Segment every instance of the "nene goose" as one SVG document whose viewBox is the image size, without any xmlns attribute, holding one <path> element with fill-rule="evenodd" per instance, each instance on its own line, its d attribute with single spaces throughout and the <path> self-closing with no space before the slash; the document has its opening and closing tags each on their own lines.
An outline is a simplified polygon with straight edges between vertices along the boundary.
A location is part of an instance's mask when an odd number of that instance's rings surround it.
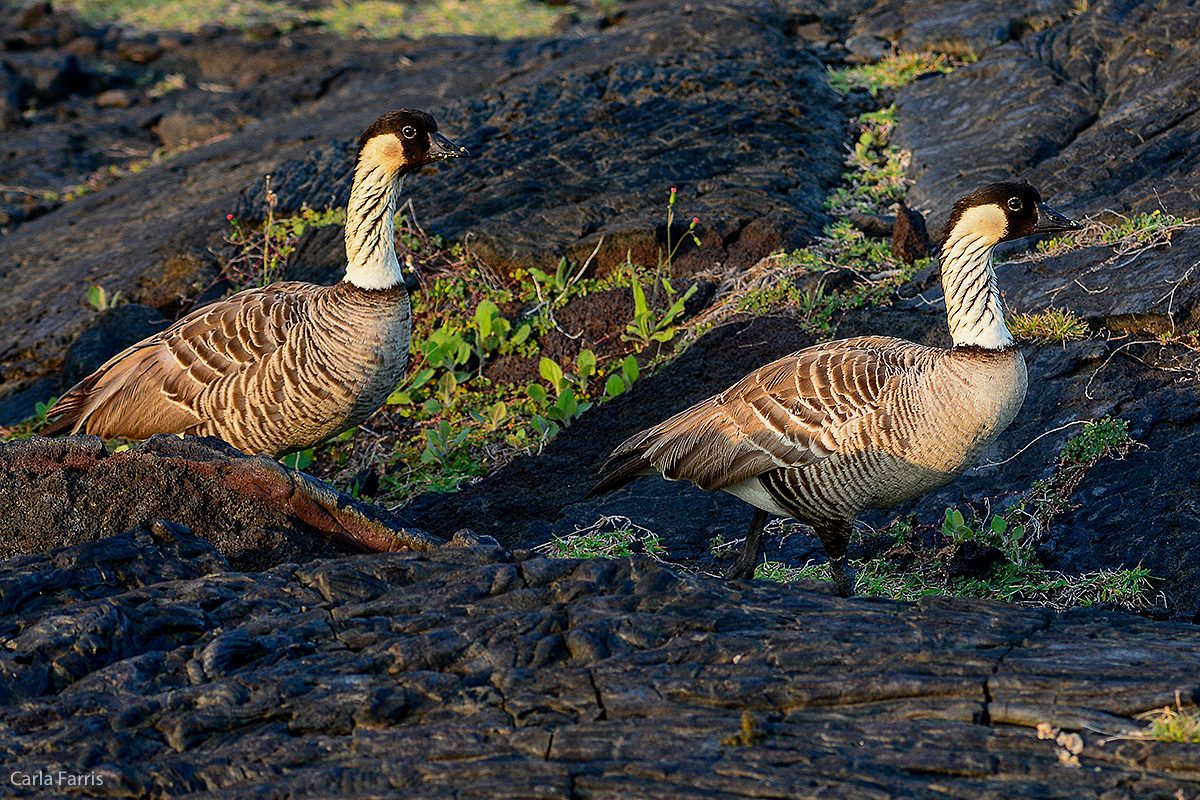
<svg viewBox="0 0 1200 800">
<path fill-rule="evenodd" d="M 997 243 L 1039 233 L 1079 228 L 1079 224 L 1042 203 L 1038 192 L 1028 184 L 995 183 L 960 199 L 955 205 L 941 244 L 941 271 L 953 348 L 946 350 L 886 337 L 859 337 L 812 346 L 760 368 L 726 390 L 625 441 L 611 455 L 589 497 L 616 489 L 643 473 L 693 481 L 706 490 L 725 490 L 756 507 L 744 548 L 726 577 L 749 578 L 759 559 L 767 514 L 791 517 L 814 527 L 831 564 L 841 594 L 852 594 L 855 579 L 844 557 L 855 517 L 865 509 L 890 507 L 947 483 L 967 469 L 1010 423 L 1024 400 L 1027 383 L 1025 362 L 1005 324 L 991 257 Z"/>
<path fill-rule="evenodd" d="M 344 233 L 348 264 L 344 279 L 332 287 L 289 281 L 247 290 L 188 314 L 169 328 L 122 351 L 68 391 L 49 411 L 48 435 L 66 431 L 143 439 L 155 433 L 217 435 L 245 453 L 265 453 L 276 458 L 314 445 L 357 424 L 375 411 L 402 378 L 406 365 L 411 323 L 409 302 L 394 247 L 393 225 L 402 178 L 407 172 L 436 160 L 469 154 L 437 132 L 436 120 L 422 111 L 402 109 L 381 116 L 360 137 Z"/>
</svg>

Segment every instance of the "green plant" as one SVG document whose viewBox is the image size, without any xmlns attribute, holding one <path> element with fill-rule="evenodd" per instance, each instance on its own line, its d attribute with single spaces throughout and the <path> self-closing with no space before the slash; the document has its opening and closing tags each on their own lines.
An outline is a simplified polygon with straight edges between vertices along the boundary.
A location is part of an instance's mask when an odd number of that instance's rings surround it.
<svg viewBox="0 0 1200 800">
<path fill-rule="evenodd" d="M 480 411 L 472 410 L 468 413 L 474 421 L 485 427 L 488 432 L 496 432 L 511 417 L 507 404 L 502 401 L 498 401 Z"/>
<path fill-rule="evenodd" d="M 300 471 L 307 469 L 314 461 L 314 448 L 307 448 L 307 449 L 281 457 L 280 462 L 285 466 Z"/>
<path fill-rule="evenodd" d="M 629 390 L 639 376 L 639 368 L 633 355 L 628 355 L 621 361 L 619 367 L 610 374 L 605 383 L 605 395 L 610 398 L 618 396 Z"/>
<path fill-rule="evenodd" d="M 466 440 L 470 431 L 465 429 L 455 433 L 447 420 L 441 420 L 436 426 L 425 430 L 424 435 L 426 442 L 420 457 L 422 462 L 428 464 L 436 463 L 446 465 L 454 453 Z"/>
<path fill-rule="evenodd" d="M 472 354 L 472 347 L 459 332 L 451 330 L 449 322 L 445 322 L 441 328 L 430 332 L 428 339 L 418 345 L 421 353 L 432 368 L 455 374 L 458 367 L 467 364 Z M 461 373 L 457 377 L 464 380 L 468 377 L 467 373 Z"/>
<path fill-rule="evenodd" d="M 661 316 L 648 305 L 645 293 L 634 269 L 630 268 L 631 287 L 634 295 L 634 318 L 626 327 L 626 331 L 622 335 L 622 340 L 633 343 L 642 350 L 655 342 L 664 343 L 673 339 L 677 332 L 672 323 L 684 312 L 686 301 L 697 292 L 698 287 L 695 283 L 679 297 L 675 298 L 673 303 Z M 675 297 L 676 291 L 666 277 L 660 279 L 669 299 Z"/>
<path fill-rule="evenodd" d="M 1105 417 L 1100 420 L 1088 423 L 1083 432 L 1068 440 L 1061 451 L 1059 459 L 1059 468 L 1074 466 L 1092 466 L 1101 458 L 1111 455 L 1125 455 L 1132 441 L 1128 432 L 1128 421 L 1120 418 Z"/>
<path fill-rule="evenodd" d="M 390 394 L 386 401 L 387 405 L 409 405 L 413 404 L 416 393 L 423 387 L 435 376 L 436 372 L 434 368 L 425 368 L 412 374 Z"/>
<path fill-rule="evenodd" d="M 1134 214 L 1127 217 L 1120 217 L 1120 222 L 1112 223 L 1089 220 L 1081 230 L 1069 232 L 1060 236 L 1039 241 L 1036 248 L 1037 254 L 1055 256 L 1078 249 L 1105 244 L 1114 246 L 1118 255 L 1167 243 L 1176 231 L 1200 225 L 1200 220 L 1182 218 L 1156 210 L 1151 212 Z"/>
<path fill-rule="evenodd" d="M 470 330 L 471 339 L 470 350 L 478 360 L 477 374 L 481 376 L 485 361 L 494 351 L 503 354 L 512 352 L 530 338 L 531 326 L 523 323 L 510 337 L 511 323 L 500 315 L 498 306 L 490 300 L 484 299 L 479 302 L 472 320 L 473 324 Z"/>
<path fill-rule="evenodd" d="M 756 567 L 754 574 L 755 579 L 765 580 L 782 583 L 791 582 L 808 576 L 803 568 L 796 568 L 790 567 L 780 562 L 764 561 Z"/>
<path fill-rule="evenodd" d="M 88 290 L 87 295 L 88 302 L 98 311 L 104 311 L 113 308 L 121 302 L 121 291 L 119 290 L 108 296 L 103 286 L 95 285 Z"/>
<path fill-rule="evenodd" d="M 430 416 L 453 410 L 457 404 L 459 384 L 456 373 L 452 372 L 446 372 L 435 382 L 432 396 L 426 399 L 422 405 L 422 410 Z"/>
<path fill-rule="evenodd" d="M 296 243 L 305 230 L 333 225 L 345 225 L 346 209 L 319 211 L 304 207 L 299 213 L 277 219 L 275 213 L 279 198 L 270 187 L 270 175 L 265 176 L 266 220 L 260 229 L 244 226 L 230 214 L 226 215 L 232 229 L 225 239 L 235 249 L 222 268 L 222 272 L 236 290 L 254 286 L 265 286 L 274 280 L 295 248 Z"/>
<path fill-rule="evenodd" d="M 1200 711 L 1193 709 L 1185 710 L 1181 703 L 1179 690 L 1175 694 L 1175 708 L 1167 706 L 1137 715 L 1138 719 L 1149 720 L 1150 724 L 1147 730 L 1133 734 L 1130 738 L 1143 739 L 1167 742 L 1200 743 Z"/>
<path fill-rule="evenodd" d="M 670 190 L 667 209 L 667 219 L 666 230 L 667 246 L 665 260 L 660 253 L 659 264 L 660 269 L 665 265 L 668 273 L 673 265 L 673 260 L 679 248 L 686 239 L 690 238 L 696 247 L 701 247 L 701 242 L 695 231 L 700 221 L 698 217 L 693 217 L 683 236 L 679 237 L 672 246 L 672 229 L 674 224 L 675 208 L 677 197 L 677 189 L 673 186 Z"/>
<path fill-rule="evenodd" d="M 1069 310 L 1050 308 L 1040 312 L 1015 314 L 1008 322 L 1008 326 L 1015 337 L 1043 341 L 1064 342 L 1083 338 L 1088 332 L 1088 324 Z"/>
<path fill-rule="evenodd" d="M 959 62 L 945 54 L 925 52 L 901 51 L 890 55 L 875 63 L 843 69 L 830 69 L 828 77 L 830 85 L 844 93 L 856 88 L 866 88 L 874 97 L 883 89 L 897 89 L 911 82 L 921 75 L 934 71 L 948 73 L 964 63 L 972 62 L 977 59 L 971 55 Z"/>
<path fill-rule="evenodd" d="M 574 533 L 563 537 L 557 537 L 536 549 L 557 558 L 612 558 L 632 555 L 640 551 L 657 558 L 665 552 L 659 536 L 652 531 L 634 523 L 625 516 L 605 516 L 588 527 L 576 529 Z"/>
<path fill-rule="evenodd" d="M 586 269 L 587 263 L 577 270 L 575 264 L 562 256 L 554 273 L 550 274 L 535 268 L 530 268 L 528 272 L 533 284 L 534 291 L 540 303 L 544 303 L 554 307 L 562 306 L 569 298 L 572 289 L 580 279 Z"/>
</svg>

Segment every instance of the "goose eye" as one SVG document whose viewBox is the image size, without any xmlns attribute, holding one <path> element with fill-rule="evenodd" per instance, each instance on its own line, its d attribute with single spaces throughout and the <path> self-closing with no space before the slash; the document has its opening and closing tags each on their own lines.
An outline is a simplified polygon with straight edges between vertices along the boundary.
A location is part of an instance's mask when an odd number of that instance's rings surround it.
<svg viewBox="0 0 1200 800">
<path fill-rule="evenodd" d="M 1023 205 L 1021 199 L 1017 197 L 1013 197 L 1008 200 L 1007 205 L 1010 210 L 1014 212 L 1019 212 L 1022 208 Z"/>
<path fill-rule="evenodd" d="M 416 133 L 416 129 L 412 126 L 405 126 L 401 132 L 404 138 L 409 139 L 415 138 Z M 1012 202 L 1010 201 L 1010 207 Z"/>
</svg>

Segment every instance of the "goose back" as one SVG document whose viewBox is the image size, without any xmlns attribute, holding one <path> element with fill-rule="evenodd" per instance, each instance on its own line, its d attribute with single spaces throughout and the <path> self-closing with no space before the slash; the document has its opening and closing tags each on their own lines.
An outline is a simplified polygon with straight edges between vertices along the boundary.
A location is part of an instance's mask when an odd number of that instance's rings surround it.
<svg viewBox="0 0 1200 800">
<path fill-rule="evenodd" d="M 193 312 L 164 331 L 114 356 L 54 407 L 64 413 L 47 432 L 68 429 L 100 435 L 144 438 L 159 431 L 219 436 L 246 453 L 264 452 L 276 457 L 307 447 L 360 423 L 382 403 L 404 374 L 411 323 L 410 306 L 402 284 L 387 290 L 365 290 L 345 281 L 330 287 L 294 282 L 283 282 L 237 294 L 225 301 Z"/>
</svg>

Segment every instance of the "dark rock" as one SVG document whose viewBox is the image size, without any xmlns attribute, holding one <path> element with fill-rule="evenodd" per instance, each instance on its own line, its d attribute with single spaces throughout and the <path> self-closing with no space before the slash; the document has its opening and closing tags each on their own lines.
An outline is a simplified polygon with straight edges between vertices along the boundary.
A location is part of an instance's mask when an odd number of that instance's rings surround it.
<svg viewBox="0 0 1200 800">
<path fill-rule="evenodd" d="M 118 89 L 111 89 L 100 93 L 96 98 L 96 104 L 103 108 L 125 108 L 132 104 L 132 100 L 128 92 Z"/>
<path fill-rule="evenodd" d="M 846 216 L 856 228 L 869 237 L 880 238 L 891 235 L 895 224 L 895 217 L 883 215 L 878 215 L 856 210 L 851 212 Z"/>
<path fill-rule="evenodd" d="M 8 66 L 24 79 L 22 86 L 28 87 L 28 98 L 22 98 L 22 103 L 51 104 L 65 99 L 69 94 L 80 91 L 86 86 L 86 79 L 75 56 L 66 54 L 31 52 L 9 54 L 5 60 Z"/>
<path fill-rule="evenodd" d="M 388 512 L 364 504 L 308 476 L 283 467 L 265 456 L 247 457 L 217 439 L 185 439 L 159 434 L 135 449 L 109 456 L 98 438 L 35 439 L 0 444 L 0 500 L 11 512 L 0 526 L 0 556 L 9 557 L 22 553 L 43 553 L 53 548 L 109 536 L 158 518 L 185 525 L 214 543 L 238 569 L 257 569 L 339 553 L 372 550 L 429 549 L 440 542 L 406 526 Z"/>
<path fill-rule="evenodd" d="M 31 3 L 21 10 L 16 21 L 17 26 L 22 29 L 29 29 L 34 28 L 42 24 L 47 18 L 53 14 L 51 3 L 47 2 L 41 3 Z"/>
<path fill-rule="evenodd" d="M 850 54 L 847 58 L 847 63 L 862 64 L 874 64 L 892 54 L 894 48 L 889 40 L 878 36 L 867 34 L 850 35 L 846 40 L 845 45 Z"/>
<path fill-rule="evenodd" d="M 949 562 L 948 571 L 949 579 L 969 579 L 986 580 L 993 575 L 997 567 L 1006 562 L 1006 556 L 997 548 L 972 541 L 965 541 L 956 546 Z"/>
<path fill-rule="evenodd" d="M 896 44 L 903 50 L 913 51 L 932 50 L 962 57 L 977 56 L 997 45 L 1021 37 L 1030 31 L 1043 30 L 1067 18 L 1074 11 L 1070 0 L 1025 0 L 1015 3 L 996 0 L 947 0 L 933 4 L 903 0 L 883 0 L 856 20 L 853 29 L 855 35 L 846 41 L 848 47 L 856 40 L 879 37 Z"/>
<path fill-rule="evenodd" d="M 92 543 L 0 563 L 0 629 L 7 644 L 0 681 L 0 741 L 10 773 L 31 774 L 51 764 L 102 779 L 104 795 L 122 794 L 323 797 L 402 796 L 571 797 L 803 797 L 816 790 L 832 797 L 928 796 L 1038 798 L 1079 795 L 1164 800 L 1198 791 L 1195 749 L 1172 743 L 1107 738 L 1142 728 L 1135 715 L 1176 702 L 1192 703 L 1200 640 L 1194 627 L 1094 612 L 1064 615 L 973 600 L 930 597 L 917 604 L 839 598 L 807 587 L 680 576 L 645 558 L 579 561 L 509 556 L 489 546 L 343 558 L 249 574 L 228 571 L 208 545 L 179 531 L 142 529 Z"/>
<path fill-rule="evenodd" d="M 330 285 L 342 279 L 348 262 L 345 247 L 344 227 L 339 225 L 306 229 L 297 242 L 295 249 L 288 259 L 282 274 L 283 279 L 304 281 L 324 285 Z"/>
<path fill-rule="evenodd" d="M 1032 181 L 1055 206 L 1080 215 L 1104 211 L 1147 212 L 1158 208 L 1189 217 L 1200 204 L 1200 149 L 1200 97 L 1193 88 L 1200 84 L 1200 44 L 1176 40 L 1172 31 L 1195 15 L 1189 4 L 1175 0 L 1154 6 L 1094 5 L 1047 29 L 989 52 L 975 65 L 918 81 L 899 93 L 896 144 L 913 150 L 911 204 L 933 212 L 934 228 L 943 223 L 955 198 L 987 180 L 1016 176 Z M 942 15 L 923 5 L 922 13 L 939 20 Z"/>
<path fill-rule="evenodd" d="M 907 264 L 931 256 L 932 247 L 923 216 L 920 212 L 910 208 L 905 203 L 899 203 L 892 232 L 892 255 Z"/>
<path fill-rule="evenodd" d="M 22 112 L 25 103 L 24 99 L 29 90 L 28 83 L 14 70 L 6 62 L 0 61 L 0 131 L 5 131 L 20 124 Z M 3 227 L 9 227 L 6 223 Z"/>
<path fill-rule="evenodd" d="M 163 49 L 154 41 L 123 39 L 116 48 L 117 55 L 126 60 L 141 64 L 152 62 L 162 55 Z"/>
<path fill-rule="evenodd" d="M 164 115 L 153 128 L 164 148 L 173 149 L 184 146 L 201 144 L 222 135 L 230 134 L 238 130 L 240 126 L 232 114 L 207 112 L 172 112 Z"/>
<path fill-rule="evenodd" d="M 347 207 L 349 201 L 354 162 L 357 149 L 356 140 L 348 140 L 307 152 L 302 159 L 285 163 L 272 175 L 243 189 L 232 212 L 235 218 L 241 220 L 265 220 L 267 206 L 266 195 L 269 190 L 277 196 L 276 214 L 295 213 L 305 207 L 322 210 Z"/>
<path fill-rule="evenodd" d="M 817 61 L 792 46 L 780 31 L 784 23 L 762 6 L 749 9 L 702 4 L 683 11 L 675 7 L 649 12 L 597 35 L 561 42 L 553 70 L 534 69 L 475 98 L 452 103 L 439 117 L 439 127 L 473 152 L 472 160 L 413 182 L 411 192 L 426 227 L 459 240 L 471 233 L 473 248 L 492 266 L 507 272 L 522 266 L 545 267 L 562 255 L 582 262 L 604 237 L 594 263 L 601 274 L 627 258 L 653 265 L 666 242 L 665 205 L 671 186 L 680 189 L 677 213 L 702 220 L 704 245 L 696 256 L 682 250 L 675 263 L 685 271 L 711 265 L 703 247 L 713 247 L 729 267 L 748 266 L 774 250 L 794 248 L 819 232 L 826 219 L 820 200 L 838 176 L 843 128 L 831 110 L 838 104 Z M 321 151 L 280 169 L 284 182 L 275 188 L 282 212 L 348 195 L 349 159 Z M 254 219 L 265 216 L 264 187 L 250 185 L 237 215 Z"/>
<path fill-rule="evenodd" d="M 1011 43 L 990 51 L 983 59 L 944 76 L 937 74 L 919 80 L 900 91 L 897 100 L 897 126 L 892 143 L 913 153 L 909 176 L 917 179 L 905 201 L 912 207 L 924 210 L 937 239 L 955 201 L 967 192 L 993 181 L 1024 177 L 1033 165 L 1060 152 L 1095 119 L 1098 104 L 1094 96 L 1074 82 L 1065 81 L 1052 67 L 1035 60 L 1024 44 Z M 1038 184 L 1045 198 L 1057 208 L 1072 208 L 1050 185 Z"/>
<path fill-rule="evenodd" d="M 79 58 L 85 58 L 95 56 L 100 52 L 100 44 L 97 38 L 90 36 L 80 36 L 66 43 L 63 48 L 64 52 Z"/>
</svg>

